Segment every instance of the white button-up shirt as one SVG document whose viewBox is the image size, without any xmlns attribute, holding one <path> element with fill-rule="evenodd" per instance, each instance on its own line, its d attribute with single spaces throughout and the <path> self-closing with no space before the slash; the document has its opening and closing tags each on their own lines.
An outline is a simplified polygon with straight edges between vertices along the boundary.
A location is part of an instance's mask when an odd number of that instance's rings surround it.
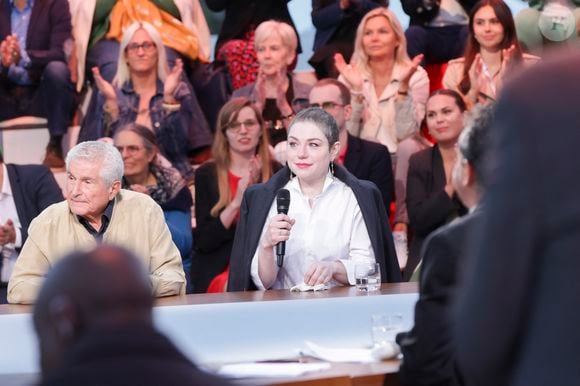
<svg viewBox="0 0 580 386">
<path fill-rule="evenodd" d="M 2 247 L 0 245 L 0 255 L 3 261 L 2 265 L 1 278 L 1 282 L 8 282 L 13 267 L 18 255 L 16 248 L 22 247 L 21 224 L 17 212 L 12 192 L 7 170 L 6 165 L 2 162 L 3 176 L 2 188 L 0 192 L 0 222 L 3 226 L 9 218 L 12 220 L 15 228 L 16 238 L 15 243 L 7 244 Z"/>
<path fill-rule="evenodd" d="M 283 265 L 279 270 L 272 289 L 288 288 L 304 282 L 304 274 L 314 262 L 323 261 L 340 261 L 345 267 L 350 285 L 355 284 L 354 267 L 357 261 L 376 261 L 370 238 L 359 206 L 352 189 L 329 173 L 326 178 L 322 192 L 314 199 L 311 207 L 308 198 L 302 192 L 297 178 L 293 178 L 284 187 L 290 191 L 290 203 L 288 216 L 296 221 L 286 242 L 286 251 Z M 256 286 L 260 289 L 265 289 L 258 273 L 258 263 L 259 245 L 254 255 L 251 266 L 251 276 Z M 276 200 L 274 200 L 263 228 L 262 236 L 267 229 L 271 218 L 277 214 Z M 337 286 L 342 285 L 335 281 L 330 281 L 329 286 Z"/>
</svg>

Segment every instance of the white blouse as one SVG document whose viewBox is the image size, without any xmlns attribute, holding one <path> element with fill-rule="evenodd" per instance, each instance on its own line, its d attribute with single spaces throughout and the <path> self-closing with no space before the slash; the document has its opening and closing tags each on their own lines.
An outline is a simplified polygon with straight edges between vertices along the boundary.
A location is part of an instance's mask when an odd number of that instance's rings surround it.
<svg viewBox="0 0 580 386">
<path fill-rule="evenodd" d="M 304 282 L 304 275 L 312 263 L 319 261 L 340 261 L 345 267 L 350 285 L 355 285 L 354 268 L 357 261 L 376 261 L 370 238 L 359 206 L 352 189 L 329 173 L 326 178 L 322 192 L 315 198 L 311 208 L 307 198 L 302 192 L 297 178 L 293 178 L 284 187 L 290 191 L 290 203 L 288 216 L 296 221 L 286 242 L 286 251 L 283 266 L 278 269 L 278 275 L 271 289 L 289 288 Z M 254 255 L 251 266 L 251 276 L 258 289 L 265 289 L 258 274 L 258 257 L 260 245 Z M 263 228 L 262 236 L 267 229 L 270 219 L 277 214 L 276 200 L 274 200 Z M 328 286 L 339 286 L 342 285 L 332 279 Z"/>
</svg>

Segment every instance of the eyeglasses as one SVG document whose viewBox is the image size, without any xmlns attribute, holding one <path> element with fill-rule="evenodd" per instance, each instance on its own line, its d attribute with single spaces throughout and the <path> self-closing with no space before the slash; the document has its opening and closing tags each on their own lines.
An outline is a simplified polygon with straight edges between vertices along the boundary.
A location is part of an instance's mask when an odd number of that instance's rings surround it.
<svg viewBox="0 0 580 386">
<path fill-rule="evenodd" d="M 242 125 L 247 129 L 249 130 L 254 129 L 259 126 L 259 122 L 257 120 L 249 119 L 242 122 L 231 122 L 227 125 L 226 126 L 224 130 L 229 130 L 234 133 L 235 133 L 239 132 L 242 126 Z"/>
<path fill-rule="evenodd" d="M 326 102 L 322 102 L 321 104 L 317 103 L 312 103 L 308 106 L 311 108 L 321 108 L 326 111 L 335 109 L 337 107 L 343 107 L 346 105 L 336 103 L 334 102 L 328 101 Z"/>
<path fill-rule="evenodd" d="M 122 155 L 124 150 L 126 150 L 129 155 L 133 155 L 137 153 L 144 148 L 136 145 L 130 145 L 126 146 L 115 146 Z"/>
<path fill-rule="evenodd" d="M 126 46 L 126 52 L 130 54 L 136 54 L 141 47 L 145 53 L 149 53 L 153 52 L 156 48 L 156 44 L 151 41 L 146 41 L 142 43 L 131 43 Z"/>
</svg>

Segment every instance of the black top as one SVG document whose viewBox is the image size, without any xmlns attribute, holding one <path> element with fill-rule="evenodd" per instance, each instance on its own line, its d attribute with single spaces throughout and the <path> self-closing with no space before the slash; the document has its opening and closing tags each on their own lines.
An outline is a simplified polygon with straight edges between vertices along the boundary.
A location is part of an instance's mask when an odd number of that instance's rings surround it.
<svg viewBox="0 0 580 386">
<path fill-rule="evenodd" d="M 114 200 L 110 200 L 102 215 L 101 220 L 101 226 L 99 230 L 96 230 L 86 219 L 81 216 L 77 216 L 78 220 L 88 232 L 92 236 L 98 241 L 96 242 L 101 242 L 103 236 L 107 229 L 111 219 L 114 205 Z"/>
<path fill-rule="evenodd" d="M 462 384 L 455 358 L 455 353 L 451 336 L 452 310 L 459 288 L 460 276 L 473 234 L 482 216 L 481 209 L 477 209 L 473 213 L 455 221 L 433 232 L 424 243 L 422 268 L 420 275 L 420 295 L 415 307 L 413 330 L 397 335 L 397 342 L 401 348 L 404 358 L 399 371 L 399 377 L 402 385 L 429 386 L 441 385 L 454 386 Z"/>
<path fill-rule="evenodd" d="M 164 336 L 149 325 L 132 323 L 123 326 L 94 329 L 84 332 L 64 355 L 62 367 L 49 374 L 43 374 L 43 378 L 39 386 L 148 386 L 185 386 L 202 385 L 213 386 L 230 385 L 227 381 L 202 371 L 192 363 Z"/>
<path fill-rule="evenodd" d="M 403 275 L 404 280 L 408 280 L 421 259 L 420 252 L 423 241 L 431 232 L 457 217 L 468 212 L 455 193 L 451 199 L 445 191 L 446 179 L 443 162 L 438 145 L 419 151 L 410 157 L 407 182 L 407 195 L 406 199 L 412 237 L 409 249 L 409 258 Z"/>
<path fill-rule="evenodd" d="M 247 32 L 251 29 L 255 29 L 261 22 L 269 20 L 275 20 L 284 22 L 292 26 L 296 32 L 297 38 L 299 36 L 289 12 L 287 3 L 291 0 L 205 0 L 209 9 L 216 12 L 225 11 L 225 16 L 216 46 L 216 53 L 222 44 L 232 39 L 244 39 Z M 298 38 L 297 54 L 302 52 L 299 39 Z"/>
</svg>

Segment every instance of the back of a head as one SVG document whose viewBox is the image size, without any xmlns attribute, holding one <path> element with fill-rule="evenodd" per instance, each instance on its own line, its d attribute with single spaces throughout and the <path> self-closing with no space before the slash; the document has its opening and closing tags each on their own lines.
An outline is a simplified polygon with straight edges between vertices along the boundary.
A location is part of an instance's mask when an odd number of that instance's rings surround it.
<svg viewBox="0 0 580 386">
<path fill-rule="evenodd" d="M 148 321 L 150 318 L 153 301 L 148 275 L 141 262 L 129 252 L 121 248 L 103 245 L 89 252 L 76 252 L 64 258 L 49 272 L 39 295 L 34 309 L 35 323 L 42 321 L 37 318 L 50 312 L 51 304 L 57 301 L 69 302 L 75 307 L 79 317 L 80 327 L 88 327 L 94 324 L 105 323 L 120 323 L 124 320 L 135 320 Z"/>
<path fill-rule="evenodd" d="M 495 105 L 490 104 L 483 106 L 479 106 L 473 110 L 469 119 L 467 120 L 465 128 L 459 137 L 458 144 L 459 149 L 463 157 L 467 160 L 474 170 L 478 188 L 483 191 L 489 183 L 489 177 L 492 173 L 493 166 L 490 155 L 491 151 L 491 131 L 495 116 Z"/>
</svg>

